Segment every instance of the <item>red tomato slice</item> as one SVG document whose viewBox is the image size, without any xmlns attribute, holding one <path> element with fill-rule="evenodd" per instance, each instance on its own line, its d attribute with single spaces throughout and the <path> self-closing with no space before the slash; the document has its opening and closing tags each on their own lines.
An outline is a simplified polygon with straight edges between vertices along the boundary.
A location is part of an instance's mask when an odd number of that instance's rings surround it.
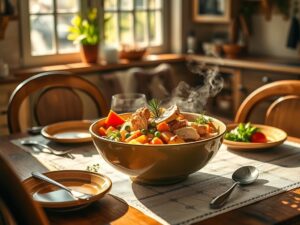
<svg viewBox="0 0 300 225">
<path fill-rule="evenodd" d="M 261 143 L 266 143 L 267 141 L 267 139 L 265 135 L 261 132 L 256 132 L 252 134 L 250 140 L 252 141 L 250 142 Z"/>
<path fill-rule="evenodd" d="M 105 121 L 105 123 L 107 127 L 111 126 L 116 127 L 123 124 L 125 122 L 118 114 L 111 110 L 110 111 Z"/>
</svg>

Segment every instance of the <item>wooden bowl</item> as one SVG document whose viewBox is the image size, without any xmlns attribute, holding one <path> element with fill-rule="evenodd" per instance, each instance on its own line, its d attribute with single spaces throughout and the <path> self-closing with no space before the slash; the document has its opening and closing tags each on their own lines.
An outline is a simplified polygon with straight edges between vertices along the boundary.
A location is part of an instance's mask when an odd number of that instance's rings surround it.
<svg viewBox="0 0 300 225">
<path fill-rule="evenodd" d="M 241 52 L 243 48 L 244 47 L 236 44 L 224 44 L 222 47 L 226 57 L 229 58 L 237 58 L 237 57 Z"/>
<path fill-rule="evenodd" d="M 134 182 L 153 185 L 162 185 L 175 183 L 184 180 L 191 174 L 202 168 L 213 158 L 220 148 L 226 128 L 224 123 L 216 119 L 212 118 L 214 125 L 219 128 L 219 134 L 213 137 L 206 139 L 187 143 L 167 145 L 168 144 L 154 145 L 131 144 L 113 141 L 102 137 L 98 134 L 99 127 L 104 125 L 105 118 L 103 118 L 91 125 L 90 130 L 94 143 L 100 155 L 114 168 L 130 176 Z M 200 115 L 193 113 L 183 113 L 186 118 L 191 121 L 196 119 Z M 125 119 L 130 117 L 132 113 L 120 114 Z"/>
</svg>

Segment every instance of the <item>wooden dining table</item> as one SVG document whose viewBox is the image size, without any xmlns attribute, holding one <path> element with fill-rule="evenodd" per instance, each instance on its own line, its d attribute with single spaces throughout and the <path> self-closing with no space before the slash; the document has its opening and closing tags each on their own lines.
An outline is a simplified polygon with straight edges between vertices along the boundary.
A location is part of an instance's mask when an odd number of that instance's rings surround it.
<svg viewBox="0 0 300 225">
<path fill-rule="evenodd" d="M 256 225 L 279 224 L 300 224 L 300 187 L 293 190 L 279 194 L 253 204 L 236 209 L 196 223 L 205 225 L 216 224 L 251 224 Z M 51 224 L 60 225 L 83 225 L 116 224 L 160 224 L 158 222 L 134 208 L 130 206 L 124 201 L 115 196 L 109 194 L 100 200 L 81 210 L 75 212 L 55 212 L 46 210 L 46 214 Z M 14 135 L 0 136 L 0 151 L 13 167 L 21 180 L 29 178 L 32 171 L 46 172 L 47 170 L 40 162 L 21 148 L 11 142 L 11 140 L 28 136 L 28 134 L 12 134 Z M 300 143 L 300 139 L 293 138 L 289 138 L 290 141 Z M 283 204 L 283 202 L 288 202 L 291 204 Z"/>
</svg>

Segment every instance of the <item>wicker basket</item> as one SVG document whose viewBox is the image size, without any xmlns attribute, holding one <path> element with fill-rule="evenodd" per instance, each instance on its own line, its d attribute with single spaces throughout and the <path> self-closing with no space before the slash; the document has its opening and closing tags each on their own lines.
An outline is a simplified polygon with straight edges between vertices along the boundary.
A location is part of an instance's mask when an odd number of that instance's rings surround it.
<svg viewBox="0 0 300 225">
<path fill-rule="evenodd" d="M 147 51 L 147 49 L 145 48 L 141 48 L 139 49 L 122 50 L 120 52 L 120 58 L 122 59 L 135 60 L 139 60 L 143 58 Z"/>
</svg>

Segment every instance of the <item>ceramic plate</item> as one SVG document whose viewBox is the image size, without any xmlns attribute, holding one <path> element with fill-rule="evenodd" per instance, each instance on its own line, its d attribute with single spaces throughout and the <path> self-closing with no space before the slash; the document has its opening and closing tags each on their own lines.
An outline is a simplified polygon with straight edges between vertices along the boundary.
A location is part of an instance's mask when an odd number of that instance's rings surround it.
<svg viewBox="0 0 300 225">
<path fill-rule="evenodd" d="M 86 200 L 76 200 L 70 196 L 67 192 L 56 187 L 46 182 L 39 180 L 35 178 L 31 177 L 23 181 L 24 185 L 31 195 L 34 200 L 40 203 L 43 207 L 47 208 L 64 209 L 80 208 L 100 199 L 110 190 L 112 185 L 111 180 L 107 177 L 103 175 L 86 171 L 76 170 L 64 170 L 60 171 L 55 171 L 44 173 L 47 176 L 57 181 L 74 190 L 93 195 L 94 196 Z"/>
<path fill-rule="evenodd" d="M 223 144 L 227 145 L 228 148 L 238 150 L 255 150 L 269 148 L 277 146 L 281 144 L 286 140 L 287 136 L 286 132 L 278 128 L 273 127 L 265 125 L 253 124 L 252 125 L 259 128 L 261 132 L 265 134 L 267 138 L 268 142 L 266 143 L 251 143 L 239 142 L 231 141 L 224 139 Z M 229 131 L 235 128 L 238 124 L 229 124 L 231 125 L 227 125 L 227 130 Z"/>
<path fill-rule="evenodd" d="M 88 142 L 92 141 L 91 136 L 89 132 L 89 128 L 92 123 L 92 122 L 87 120 L 83 120 L 81 121 L 71 121 L 61 122 L 53 124 L 47 126 L 42 129 L 41 134 L 46 138 L 52 141 L 62 143 L 79 143 Z"/>
</svg>

